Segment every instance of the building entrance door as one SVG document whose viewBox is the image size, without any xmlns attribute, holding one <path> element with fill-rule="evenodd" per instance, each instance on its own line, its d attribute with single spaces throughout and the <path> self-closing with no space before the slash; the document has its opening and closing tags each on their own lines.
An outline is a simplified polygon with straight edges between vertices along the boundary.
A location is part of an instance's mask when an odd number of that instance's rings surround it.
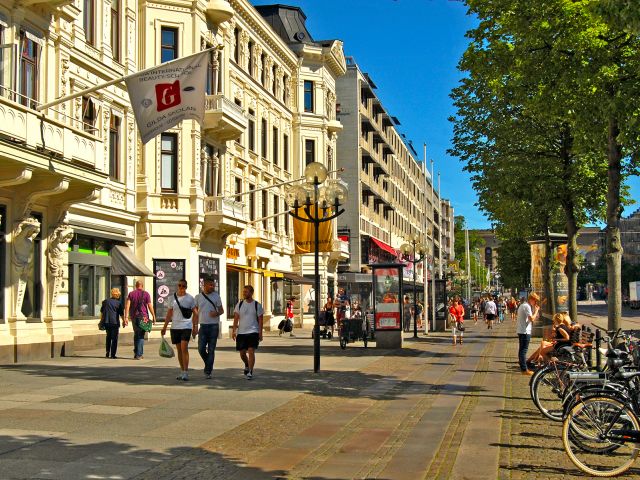
<svg viewBox="0 0 640 480">
<path fill-rule="evenodd" d="M 235 307 L 239 301 L 240 294 L 239 290 L 240 286 L 240 272 L 232 270 L 227 270 L 227 287 L 226 296 L 227 310 L 229 318 L 233 319 L 233 314 Z"/>
</svg>

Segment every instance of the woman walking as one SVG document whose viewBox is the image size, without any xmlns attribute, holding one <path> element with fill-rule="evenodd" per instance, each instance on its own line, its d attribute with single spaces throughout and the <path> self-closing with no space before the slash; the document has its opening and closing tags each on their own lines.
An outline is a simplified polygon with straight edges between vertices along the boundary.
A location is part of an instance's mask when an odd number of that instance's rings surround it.
<svg viewBox="0 0 640 480">
<path fill-rule="evenodd" d="M 100 311 L 101 313 L 101 319 L 100 323 L 104 326 L 106 333 L 106 358 L 116 359 L 120 324 L 120 320 L 124 315 L 124 309 L 121 300 L 121 291 L 117 288 L 112 288 L 110 292 L 111 297 L 103 301 Z M 126 326 L 123 319 L 123 328 Z"/>
<path fill-rule="evenodd" d="M 452 302 L 452 304 L 449 309 L 449 313 L 453 318 L 452 326 L 453 344 L 455 346 L 457 342 L 457 334 L 459 334 L 459 343 L 462 344 L 463 342 L 464 324 L 464 307 L 462 306 L 458 297 L 455 297 Z"/>
<path fill-rule="evenodd" d="M 176 346 L 177 354 L 181 371 L 176 378 L 178 380 L 188 381 L 189 358 L 188 345 L 191 337 L 195 338 L 198 333 L 198 321 L 196 303 L 194 297 L 187 293 L 187 281 L 183 279 L 178 282 L 177 291 L 173 296 L 161 332 L 162 337 L 166 334 L 168 323 L 171 322 L 171 343 Z"/>
<path fill-rule="evenodd" d="M 331 328 L 331 333 L 333 338 L 335 326 L 334 303 L 333 299 L 329 296 L 324 306 L 324 311 L 326 322 L 326 326 Z"/>
</svg>

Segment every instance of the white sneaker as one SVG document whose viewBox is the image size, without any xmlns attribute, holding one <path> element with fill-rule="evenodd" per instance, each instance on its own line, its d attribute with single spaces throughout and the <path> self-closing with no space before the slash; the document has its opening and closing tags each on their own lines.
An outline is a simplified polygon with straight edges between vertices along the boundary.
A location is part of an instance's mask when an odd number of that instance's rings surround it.
<svg viewBox="0 0 640 480">
<path fill-rule="evenodd" d="M 253 375 L 252 371 L 249 371 L 246 375 L 247 380 L 252 380 L 253 376 Z"/>
<path fill-rule="evenodd" d="M 189 379 L 188 373 L 186 372 L 184 372 L 182 376 L 182 380 L 184 381 L 188 381 Z"/>
</svg>

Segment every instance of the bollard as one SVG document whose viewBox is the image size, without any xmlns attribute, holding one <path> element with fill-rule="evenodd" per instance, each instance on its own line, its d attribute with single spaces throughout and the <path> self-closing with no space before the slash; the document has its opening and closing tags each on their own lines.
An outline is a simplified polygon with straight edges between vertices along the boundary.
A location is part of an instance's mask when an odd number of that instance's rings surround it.
<svg viewBox="0 0 640 480">
<path fill-rule="evenodd" d="M 598 328 L 598 330 L 596 330 L 595 338 L 596 358 L 596 369 L 597 371 L 601 371 L 601 352 L 600 347 L 602 339 L 601 336 L 601 332 Z"/>
</svg>

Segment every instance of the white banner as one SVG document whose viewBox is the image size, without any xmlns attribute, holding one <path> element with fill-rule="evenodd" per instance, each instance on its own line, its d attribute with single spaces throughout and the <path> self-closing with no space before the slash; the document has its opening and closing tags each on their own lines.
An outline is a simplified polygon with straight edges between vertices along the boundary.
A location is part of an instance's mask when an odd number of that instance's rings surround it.
<svg viewBox="0 0 640 480">
<path fill-rule="evenodd" d="M 183 120 L 192 118 L 202 124 L 204 115 L 206 77 L 210 52 L 207 50 L 181 59 L 175 60 L 151 69 L 132 75 L 125 80 L 135 117 L 140 133 L 142 142 L 146 143 L 159 134 L 171 128 Z"/>
</svg>

